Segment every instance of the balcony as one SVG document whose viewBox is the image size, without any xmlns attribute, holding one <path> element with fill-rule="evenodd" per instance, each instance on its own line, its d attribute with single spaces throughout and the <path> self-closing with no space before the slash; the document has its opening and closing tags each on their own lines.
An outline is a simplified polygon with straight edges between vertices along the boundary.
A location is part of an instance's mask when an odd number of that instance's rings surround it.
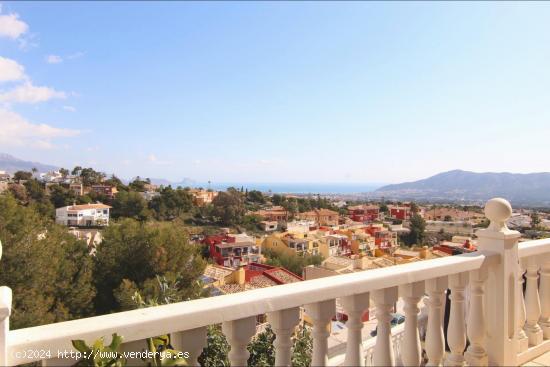
<svg viewBox="0 0 550 367">
<path fill-rule="evenodd" d="M 231 347 L 229 356 L 232 366 L 245 366 L 249 355 L 246 347 L 256 331 L 256 315 L 265 314 L 275 333 L 276 366 L 290 366 L 291 336 L 299 320 L 302 306 L 313 323 L 313 347 L 312 366 L 329 366 L 329 325 L 335 313 L 337 298 L 348 316 L 347 327 L 347 341 L 340 357 L 330 359 L 332 365 L 358 366 L 363 365 L 388 366 L 399 365 L 421 366 L 423 350 L 430 365 L 521 365 L 533 361 L 550 351 L 550 239 L 518 243 L 519 233 L 508 229 L 504 223 L 511 214 L 511 206 L 504 199 L 493 199 L 486 204 L 485 213 L 491 224 L 488 228 L 478 232 L 479 252 L 348 274 L 216 297 L 215 302 L 209 298 L 11 331 L 8 326 L 11 307 L 11 289 L 0 287 L 0 365 L 16 365 L 40 360 L 44 355 L 24 352 L 51 350 L 51 359 L 43 360 L 43 365 L 71 365 L 75 360 L 57 359 L 58 351 L 71 351 L 71 339 L 84 339 L 89 343 L 104 335 L 108 341 L 114 332 L 124 337 L 123 351 L 141 351 L 146 338 L 171 332 L 175 349 L 190 352 L 190 365 L 197 365 L 196 359 L 206 344 L 206 326 L 220 323 Z M 374 307 L 377 321 L 377 337 L 363 342 L 361 315 L 369 307 Z M 398 300 L 404 304 L 405 324 L 392 331 L 390 323 L 393 306 Z M 446 294 L 450 291 L 450 321 L 445 334 L 443 315 Z M 421 302 L 425 298 L 425 319 L 419 318 Z"/>
</svg>

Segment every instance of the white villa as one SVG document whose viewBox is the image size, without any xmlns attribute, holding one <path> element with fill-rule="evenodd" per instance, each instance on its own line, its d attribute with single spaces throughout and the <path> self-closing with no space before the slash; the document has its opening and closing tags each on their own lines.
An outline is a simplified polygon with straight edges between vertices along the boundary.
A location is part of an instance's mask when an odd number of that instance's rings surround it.
<svg viewBox="0 0 550 367">
<path fill-rule="evenodd" d="M 97 226 L 105 226 L 109 224 L 109 214 L 110 206 L 100 203 L 94 204 L 74 205 L 58 208 L 56 210 L 56 223 L 68 226 L 84 227 Z"/>
</svg>

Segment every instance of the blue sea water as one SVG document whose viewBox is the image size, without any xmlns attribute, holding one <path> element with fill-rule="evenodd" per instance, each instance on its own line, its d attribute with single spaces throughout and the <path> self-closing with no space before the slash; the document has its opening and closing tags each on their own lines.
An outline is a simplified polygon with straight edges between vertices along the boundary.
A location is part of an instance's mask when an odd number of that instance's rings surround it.
<svg viewBox="0 0 550 367">
<path fill-rule="evenodd" d="M 301 194 L 348 194 L 372 192 L 378 188 L 386 185 L 382 183 L 249 183 L 227 182 L 225 183 L 210 183 L 212 184 L 205 183 L 192 185 L 196 187 L 211 188 L 215 190 L 224 190 L 230 187 L 234 187 L 238 189 L 242 188 L 250 190 L 258 190 L 263 192 Z"/>
</svg>

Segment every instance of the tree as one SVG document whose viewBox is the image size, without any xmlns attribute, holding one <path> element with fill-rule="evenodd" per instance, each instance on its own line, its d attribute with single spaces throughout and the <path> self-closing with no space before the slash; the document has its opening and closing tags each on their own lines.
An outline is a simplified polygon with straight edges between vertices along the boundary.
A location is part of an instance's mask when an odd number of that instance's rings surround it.
<svg viewBox="0 0 550 367">
<path fill-rule="evenodd" d="M 266 258 L 266 264 L 274 266 L 282 267 L 296 274 L 302 276 L 304 267 L 311 265 L 320 265 L 323 260 L 323 256 L 319 255 L 309 255 L 299 256 L 292 254 L 292 255 L 276 251 L 274 250 L 266 249 L 261 251 Z"/>
<path fill-rule="evenodd" d="M 98 292 L 95 302 L 98 312 L 103 313 L 120 310 L 122 305 L 118 301 L 124 296 L 120 294 L 123 289 L 135 289 L 140 290 L 147 289 L 150 279 L 154 280 L 157 275 L 170 277 L 177 280 L 181 299 L 187 299 L 194 298 L 197 294 L 197 288 L 202 289 L 197 281 L 202 274 L 206 264 L 201 256 L 199 247 L 189 244 L 187 233 L 183 227 L 176 222 L 150 223 L 152 222 L 141 223 L 132 219 L 124 219 L 119 222 L 112 224 L 105 230 L 102 244 L 98 247 L 95 259 L 96 270 L 95 275 L 95 282 Z M 122 284 L 126 279 L 126 285 Z"/>
<path fill-rule="evenodd" d="M 63 178 L 65 178 L 70 174 L 69 170 L 64 168 L 60 168 L 59 171 L 59 172 Z"/>
<path fill-rule="evenodd" d="M 0 195 L 0 237 L 3 247 L 3 253 L 0 269 L 0 284 L 8 286 L 13 290 L 13 308 L 10 324 L 16 329 L 89 316 L 93 314 L 93 299 L 95 295 L 95 289 L 92 284 L 92 275 L 93 265 L 86 244 L 67 232 L 65 228 L 57 225 L 45 219 L 32 207 L 20 206 L 11 195 Z"/>
<path fill-rule="evenodd" d="M 160 194 L 152 199 L 149 205 L 154 212 L 156 219 L 161 220 L 172 220 L 190 211 L 193 206 L 193 197 L 188 191 L 180 188 L 174 190 L 171 186 L 160 189 Z"/>
<path fill-rule="evenodd" d="M 77 199 L 75 193 L 67 188 L 60 185 L 54 185 L 49 187 L 50 200 L 54 207 L 57 208 L 67 206 L 73 204 Z"/>
<path fill-rule="evenodd" d="M 312 353 L 313 349 L 313 341 L 310 330 L 302 323 L 295 333 L 293 337 L 293 351 L 291 359 L 291 365 L 294 367 L 307 367 L 311 366 Z"/>
<path fill-rule="evenodd" d="M 210 325 L 207 330 L 207 345 L 198 359 L 199 362 L 202 367 L 221 367 L 230 365 L 228 357 L 229 348 L 229 344 L 219 325 Z"/>
<path fill-rule="evenodd" d="M 531 219 L 531 226 L 532 228 L 536 228 L 541 222 L 540 218 L 537 212 L 535 211 L 533 211 L 530 217 Z"/>
<path fill-rule="evenodd" d="M 266 200 L 265 199 L 264 195 L 260 191 L 256 190 L 252 190 L 248 192 L 247 192 L 246 196 L 247 200 L 251 202 L 260 204 L 264 204 Z"/>
<path fill-rule="evenodd" d="M 452 217 L 449 215 L 445 215 L 444 217 L 444 221 L 450 222 L 451 220 L 452 222 Z"/>
<path fill-rule="evenodd" d="M 274 366 L 275 362 L 275 350 L 274 345 L 275 335 L 270 325 L 268 325 L 265 330 L 254 337 L 247 348 L 250 354 L 247 364 L 251 367 L 267 367 Z"/>
<path fill-rule="evenodd" d="M 104 173 L 96 171 L 92 168 L 83 168 L 77 167 L 81 169 L 80 170 L 75 172 L 78 172 L 83 184 L 86 186 L 89 186 L 102 183 L 104 179 L 106 176 Z M 73 173 L 76 169 L 76 166 L 74 171 L 73 169 Z"/>
<path fill-rule="evenodd" d="M 133 191 L 128 192 L 126 191 L 120 191 L 113 201 L 112 205 L 113 207 L 111 212 L 114 219 L 123 217 L 132 218 L 141 221 L 147 220 L 151 214 L 147 202 L 140 193 Z"/>
<path fill-rule="evenodd" d="M 212 202 L 213 206 L 213 215 L 219 219 L 223 225 L 233 225 L 241 223 L 245 212 L 243 194 L 233 188 L 229 188 L 226 192 L 219 192 Z"/>
<path fill-rule="evenodd" d="M 410 246 L 413 245 L 422 245 L 425 235 L 425 231 L 426 223 L 422 217 L 418 214 L 414 214 L 411 218 L 410 223 L 410 230 L 409 234 L 406 238 L 405 243 Z"/>
<path fill-rule="evenodd" d="M 383 213 L 387 213 L 389 212 L 389 208 L 388 208 L 387 204 L 383 203 L 381 203 L 379 209 L 380 212 Z"/>
<path fill-rule="evenodd" d="M 24 171 L 18 171 L 16 172 L 15 172 L 13 177 L 15 181 L 26 180 L 30 180 L 32 177 L 32 172 Z"/>
</svg>

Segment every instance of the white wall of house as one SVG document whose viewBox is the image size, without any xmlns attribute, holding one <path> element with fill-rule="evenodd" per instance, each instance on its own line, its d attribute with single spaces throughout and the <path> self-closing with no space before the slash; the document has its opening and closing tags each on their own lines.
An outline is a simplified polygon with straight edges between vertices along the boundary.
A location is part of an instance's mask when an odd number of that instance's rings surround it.
<svg viewBox="0 0 550 367">
<path fill-rule="evenodd" d="M 68 226 L 101 226 L 108 225 L 109 221 L 109 208 L 93 208 L 77 210 L 71 209 L 72 206 L 61 207 L 56 209 L 56 223 Z"/>
</svg>

